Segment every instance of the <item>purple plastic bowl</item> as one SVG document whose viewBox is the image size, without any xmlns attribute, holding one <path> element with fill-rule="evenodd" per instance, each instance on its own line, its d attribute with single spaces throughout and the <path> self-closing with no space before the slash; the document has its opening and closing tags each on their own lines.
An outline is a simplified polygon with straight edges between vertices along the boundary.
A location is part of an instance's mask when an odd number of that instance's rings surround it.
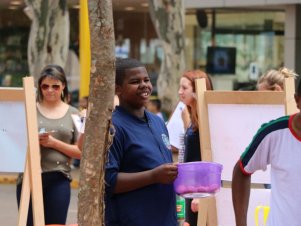
<svg viewBox="0 0 301 226">
<path fill-rule="evenodd" d="M 176 193 L 187 198 L 199 198 L 208 196 L 213 195 L 220 190 L 221 182 L 221 174 L 223 166 L 221 164 L 210 162 L 199 161 L 199 162 L 178 163 L 178 176 L 174 182 L 174 186 Z"/>
</svg>

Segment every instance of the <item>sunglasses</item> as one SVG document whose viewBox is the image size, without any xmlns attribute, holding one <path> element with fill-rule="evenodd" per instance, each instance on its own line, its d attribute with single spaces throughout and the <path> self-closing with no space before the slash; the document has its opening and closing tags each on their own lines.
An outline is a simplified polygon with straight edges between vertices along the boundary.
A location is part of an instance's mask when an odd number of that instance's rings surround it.
<svg viewBox="0 0 301 226">
<path fill-rule="evenodd" d="M 51 87 L 53 90 L 58 91 L 59 90 L 61 86 L 56 84 L 55 85 L 51 85 L 51 86 L 47 84 L 42 84 L 41 87 L 42 90 L 47 90 Z"/>
</svg>

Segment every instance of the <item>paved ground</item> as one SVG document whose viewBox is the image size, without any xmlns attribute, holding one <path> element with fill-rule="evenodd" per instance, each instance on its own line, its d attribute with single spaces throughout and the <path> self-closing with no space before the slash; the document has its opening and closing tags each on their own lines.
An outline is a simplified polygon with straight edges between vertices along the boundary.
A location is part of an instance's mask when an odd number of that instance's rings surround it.
<svg viewBox="0 0 301 226">
<path fill-rule="evenodd" d="M 16 184 L 17 174 L 13 173 L 1 173 L 0 171 L 0 185 L 3 184 Z M 71 187 L 75 189 L 79 188 L 78 187 L 79 179 L 79 168 L 76 168 L 71 171 L 71 172 L 73 180 L 71 184 Z"/>
<path fill-rule="evenodd" d="M 17 226 L 18 212 L 16 198 L 16 185 L 15 187 L 16 174 L 5 174 L 1 173 L 0 176 L 0 225 L 7 226 Z M 79 171 L 80 170 L 76 169 L 72 171 L 72 175 L 74 179 L 72 183 L 71 200 L 68 215 L 67 224 L 72 224 L 77 222 L 77 213 L 78 187 Z"/>
</svg>

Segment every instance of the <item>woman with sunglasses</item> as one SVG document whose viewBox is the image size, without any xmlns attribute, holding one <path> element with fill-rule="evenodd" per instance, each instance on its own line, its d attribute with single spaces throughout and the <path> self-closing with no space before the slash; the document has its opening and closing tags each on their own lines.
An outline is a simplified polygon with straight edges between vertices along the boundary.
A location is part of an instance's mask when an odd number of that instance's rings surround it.
<svg viewBox="0 0 301 226">
<path fill-rule="evenodd" d="M 47 65 L 42 71 L 38 80 L 37 95 L 37 116 L 39 131 L 39 137 L 41 156 L 42 180 L 44 202 L 45 224 L 61 224 L 65 225 L 70 201 L 70 189 L 71 173 L 70 163 L 72 158 L 80 158 L 81 152 L 76 144 L 78 134 L 71 116 L 73 114 L 78 114 L 78 110 L 67 104 L 68 91 L 66 78 L 64 70 L 59 65 Z M 17 184 L 17 199 L 19 205 L 20 199 L 22 184 L 22 175 L 20 175 Z M 32 207 L 30 202 L 27 226 L 33 226 L 32 211 Z"/>
</svg>

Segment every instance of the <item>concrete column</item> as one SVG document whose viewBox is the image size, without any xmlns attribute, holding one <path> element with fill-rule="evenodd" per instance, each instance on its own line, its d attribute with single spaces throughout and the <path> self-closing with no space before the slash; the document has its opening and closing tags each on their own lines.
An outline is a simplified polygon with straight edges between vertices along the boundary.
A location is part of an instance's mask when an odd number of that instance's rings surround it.
<svg viewBox="0 0 301 226">
<path fill-rule="evenodd" d="M 295 5 L 287 5 L 285 8 L 285 25 L 284 48 L 284 65 L 289 68 L 295 70 L 300 76 L 301 74 L 301 7 L 300 3 Z"/>
</svg>

